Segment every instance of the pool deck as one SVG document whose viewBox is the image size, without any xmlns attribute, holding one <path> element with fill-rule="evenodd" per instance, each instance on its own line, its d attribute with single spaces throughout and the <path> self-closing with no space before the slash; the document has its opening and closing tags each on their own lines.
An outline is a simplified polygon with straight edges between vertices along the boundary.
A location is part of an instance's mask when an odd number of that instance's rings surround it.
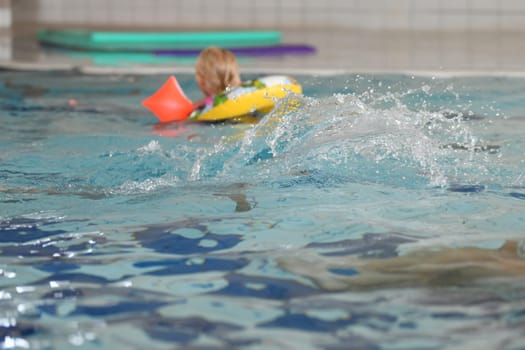
<svg viewBox="0 0 525 350">
<path fill-rule="evenodd" d="M 306 73 L 324 75 L 354 72 L 397 72 L 421 75 L 516 75 L 525 76 L 525 41 L 521 32 L 418 32 L 321 29 L 306 30 L 283 30 L 283 44 L 304 44 L 314 46 L 318 51 L 314 54 L 239 58 L 241 69 L 245 72 L 276 73 L 287 73 L 291 74 Z M 76 70 L 86 73 L 100 74 L 113 73 L 130 73 L 139 74 L 193 72 L 193 62 L 185 59 L 155 62 L 141 62 L 140 55 L 128 61 L 120 55 L 118 60 L 113 57 L 101 56 L 96 58 L 88 52 L 74 52 L 41 47 L 36 39 L 36 27 L 32 28 L 14 28 L 8 32 L 0 33 L 0 41 L 4 47 L 0 60 L 0 68 L 24 70 Z"/>
</svg>

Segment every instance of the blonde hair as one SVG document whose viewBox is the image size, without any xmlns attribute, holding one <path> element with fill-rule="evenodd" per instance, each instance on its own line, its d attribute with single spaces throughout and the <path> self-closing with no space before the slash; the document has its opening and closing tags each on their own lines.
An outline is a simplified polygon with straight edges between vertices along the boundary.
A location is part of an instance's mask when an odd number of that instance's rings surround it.
<svg viewBox="0 0 525 350">
<path fill-rule="evenodd" d="M 230 51 L 222 48 L 214 47 L 209 47 L 201 52 L 198 57 L 196 64 L 196 73 L 197 79 L 201 88 L 205 94 L 216 94 L 230 87 L 234 87 L 241 84 L 239 69 L 235 55 Z"/>
</svg>

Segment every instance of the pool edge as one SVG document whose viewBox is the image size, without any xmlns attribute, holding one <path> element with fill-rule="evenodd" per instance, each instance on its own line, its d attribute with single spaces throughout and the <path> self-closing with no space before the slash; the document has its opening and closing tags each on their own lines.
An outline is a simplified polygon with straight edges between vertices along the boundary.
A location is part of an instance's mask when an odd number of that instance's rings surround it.
<svg viewBox="0 0 525 350">
<path fill-rule="evenodd" d="M 494 76 L 525 77 L 525 71 L 517 70 L 421 70 L 390 70 L 362 68 L 345 69 L 282 68 L 256 67 L 243 67 L 242 71 L 246 73 L 273 74 L 307 75 L 330 76 L 345 74 L 398 74 L 416 76 L 430 76 L 443 78 L 452 77 L 485 76 Z M 88 65 L 77 65 L 69 63 L 50 63 L 50 64 L 26 62 L 0 62 L 0 70 L 9 71 L 75 71 L 83 74 L 104 75 L 102 74 L 143 75 L 188 73 L 189 74 L 194 73 L 194 67 L 158 66 L 101 67 Z"/>
</svg>

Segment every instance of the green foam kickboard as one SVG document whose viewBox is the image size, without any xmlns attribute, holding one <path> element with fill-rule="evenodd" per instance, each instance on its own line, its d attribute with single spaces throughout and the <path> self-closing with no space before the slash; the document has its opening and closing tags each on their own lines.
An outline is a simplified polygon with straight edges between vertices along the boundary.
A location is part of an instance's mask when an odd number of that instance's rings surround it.
<svg viewBox="0 0 525 350">
<path fill-rule="evenodd" d="M 76 49 L 91 50 L 105 50 L 114 51 L 118 50 L 133 51 L 148 51 L 162 49 L 203 49 L 209 46 L 218 46 L 226 48 L 237 48 L 259 46 L 269 46 L 279 44 L 282 36 L 279 31 L 221 31 L 183 32 L 129 32 L 73 30 L 42 30 L 38 32 L 38 40 L 45 44 Z"/>
<path fill-rule="evenodd" d="M 97 51 L 67 51 L 63 53 L 74 59 L 89 59 L 94 65 L 101 66 L 123 66 L 146 65 L 164 65 L 168 64 L 187 65 L 194 65 L 196 61 L 197 56 L 176 57 L 160 57 L 148 52 L 119 52 Z M 244 64 L 252 62 L 249 58 L 239 57 L 238 62 Z"/>
<path fill-rule="evenodd" d="M 100 66 L 126 66 L 140 64 L 154 65 L 157 64 L 187 64 L 185 65 L 193 64 L 195 60 L 191 58 L 175 59 L 170 58 L 166 59 L 163 58 L 159 59 L 152 54 L 147 52 L 141 53 L 115 52 L 85 52 L 72 51 L 66 55 L 72 58 L 79 59 L 90 59 L 93 64 Z"/>
</svg>

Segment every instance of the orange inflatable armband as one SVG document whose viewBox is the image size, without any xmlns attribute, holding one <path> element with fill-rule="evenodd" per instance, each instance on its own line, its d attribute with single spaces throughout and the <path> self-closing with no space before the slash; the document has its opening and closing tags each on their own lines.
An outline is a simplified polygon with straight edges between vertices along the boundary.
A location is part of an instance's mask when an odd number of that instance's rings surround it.
<svg viewBox="0 0 525 350">
<path fill-rule="evenodd" d="M 194 109 L 193 103 L 185 95 L 174 76 L 170 76 L 168 80 L 152 95 L 142 101 L 142 105 L 150 110 L 162 122 L 179 121 L 187 119 L 189 115 Z"/>
</svg>

